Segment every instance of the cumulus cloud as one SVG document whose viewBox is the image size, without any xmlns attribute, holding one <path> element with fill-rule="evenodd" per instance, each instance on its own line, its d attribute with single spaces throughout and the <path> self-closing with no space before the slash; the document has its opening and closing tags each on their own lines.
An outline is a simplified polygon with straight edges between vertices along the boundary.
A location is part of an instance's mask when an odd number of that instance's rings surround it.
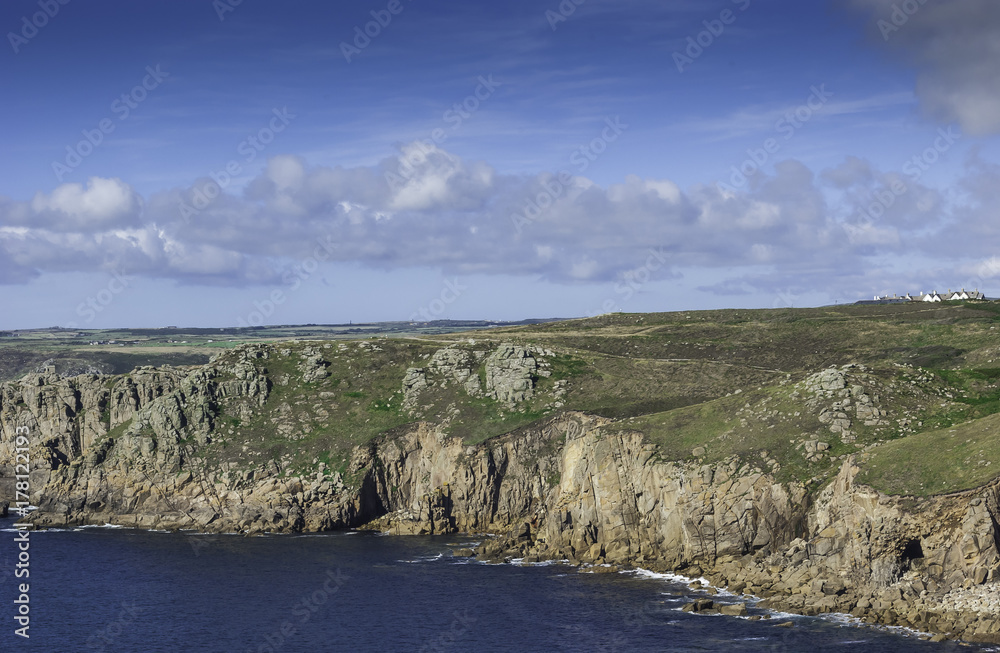
<svg viewBox="0 0 1000 653">
<path fill-rule="evenodd" d="M 38 192 L 30 202 L 17 202 L 0 199 L 0 226 L 18 226 L 36 229 L 43 228 L 59 232 L 89 232 L 108 228 L 138 225 L 142 208 L 142 200 L 130 186 L 120 179 L 108 179 L 91 177 L 85 186 L 78 183 L 68 183 L 57 187 L 49 194 Z"/>
<path fill-rule="evenodd" d="M 394 173 L 390 172 L 387 177 L 391 188 L 394 192 L 388 208 L 397 211 L 416 211 L 450 209 L 474 209 L 480 206 L 491 190 L 494 173 L 492 168 L 481 162 L 466 163 L 462 159 L 436 147 L 417 142 L 402 147 L 399 169 Z"/>
<path fill-rule="evenodd" d="M 930 227 L 940 222 L 944 217 L 945 199 L 940 191 L 920 183 L 918 176 L 877 170 L 869 161 L 852 156 L 847 158 L 839 165 L 821 172 L 820 177 L 839 193 L 838 205 L 845 214 L 844 226 L 855 243 L 888 244 L 900 242 L 898 229 L 916 230 Z"/>
<path fill-rule="evenodd" d="M 946 255 L 957 259 L 973 257 L 986 260 L 991 259 L 1000 252 L 1000 225 L 996 218 L 996 208 L 1000 199 L 1000 165 L 985 161 L 974 151 L 966 163 L 966 169 L 958 184 L 962 198 L 950 211 L 940 232 L 941 238 L 928 237 L 923 241 L 923 249 L 928 252 L 934 252 L 939 256 Z M 951 234 L 951 238 L 943 236 Z"/>
<path fill-rule="evenodd" d="M 1000 133 L 1000 4 L 993 0 L 964 0 L 960 3 L 949 0 L 847 0 L 849 5 L 867 16 L 869 34 L 873 42 L 916 67 L 918 74 L 916 92 L 926 113 L 931 117 L 944 123 L 957 122 L 965 132 L 976 136 Z"/>
<path fill-rule="evenodd" d="M 190 187 L 165 190 L 143 200 L 122 180 L 91 179 L 86 186 L 66 185 L 26 202 L 0 200 L 0 281 L 18 284 L 41 272 L 125 269 L 130 273 L 194 284 L 278 284 L 290 266 L 311 256 L 389 270 L 432 266 L 448 273 L 526 275 L 566 284 L 625 281 L 656 251 L 660 279 L 694 267 L 759 270 L 706 288 L 726 295 L 769 286 L 788 288 L 791 277 L 827 288 L 848 270 L 866 269 L 879 255 L 928 246 L 942 217 L 967 227 L 993 202 L 1000 172 L 981 162 L 970 164 L 965 203 L 945 215 L 945 201 L 938 192 L 854 157 L 818 174 L 796 160 L 777 161 L 772 174 L 762 174 L 742 193 L 702 184 L 683 189 L 670 180 L 630 176 L 606 187 L 564 170 L 525 175 L 503 175 L 484 162 L 467 160 L 444 150 L 412 143 L 376 165 L 351 168 L 315 166 L 296 156 L 276 156 L 239 192 L 226 192 L 210 179 L 199 179 Z M 1000 236 L 980 226 L 981 248 L 1000 244 Z"/>
</svg>

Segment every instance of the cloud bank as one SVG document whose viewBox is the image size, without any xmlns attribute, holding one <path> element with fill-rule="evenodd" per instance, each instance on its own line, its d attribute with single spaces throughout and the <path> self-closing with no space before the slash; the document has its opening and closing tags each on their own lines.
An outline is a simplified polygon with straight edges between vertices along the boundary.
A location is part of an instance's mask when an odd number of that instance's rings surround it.
<svg viewBox="0 0 1000 653">
<path fill-rule="evenodd" d="M 700 184 L 683 190 L 670 180 L 630 176 L 605 188 L 567 169 L 526 176 L 501 174 L 486 162 L 467 160 L 441 149 L 413 142 L 375 166 L 353 168 L 312 166 L 297 156 L 275 156 L 239 193 L 224 191 L 213 179 L 198 179 L 191 187 L 169 189 L 143 199 L 124 180 L 91 178 L 86 185 L 66 184 L 22 202 L 0 198 L 0 282 L 20 284 L 42 273 L 126 269 L 128 273 L 192 284 L 241 286 L 278 283 L 289 266 L 322 250 L 325 260 L 359 263 L 382 270 L 431 267 L 458 274 L 526 275 L 564 284 L 617 281 L 647 259 L 650 250 L 657 251 L 674 274 L 685 268 L 756 269 L 757 273 L 706 289 L 722 294 L 780 287 L 836 288 L 843 278 L 877 266 L 882 257 L 916 252 L 939 261 L 942 267 L 968 265 L 969 256 L 988 261 L 1000 244 L 1000 232 L 984 216 L 995 203 L 1000 169 L 980 160 L 969 160 L 960 204 L 904 173 L 879 171 L 868 161 L 850 156 L 834 168 L 814 172 L 797 160 L 778 161 L 772 174 L 758 173 L 738 192 L 719 184 Z M 955 240 L 948 233 L 974 234 L 976 238 Z"/>
</svg>

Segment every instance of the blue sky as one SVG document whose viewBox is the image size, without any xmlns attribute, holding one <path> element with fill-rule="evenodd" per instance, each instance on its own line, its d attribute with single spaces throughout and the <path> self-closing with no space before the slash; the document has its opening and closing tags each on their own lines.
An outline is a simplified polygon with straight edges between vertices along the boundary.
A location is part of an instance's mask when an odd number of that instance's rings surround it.
<svg viewBox="0 0 1000 653">
<path fill-rule="evenodd" d="M 970 287 L 1000 296 L 1000 231 L 995 227 L 1000 131 L 1000 7 L 989 1 L 604 0 L 488 3 L 417 0 L 350 2 L 9 0 L 0 6 L 0 74 L 5 92 L 0 117 L 0 291 L 6 303 L 1 328 L 272 324 L 451 318 L 504 319 L 704 308 L 806 306 L 866 299 L 875 294 Z"/>
</svg>

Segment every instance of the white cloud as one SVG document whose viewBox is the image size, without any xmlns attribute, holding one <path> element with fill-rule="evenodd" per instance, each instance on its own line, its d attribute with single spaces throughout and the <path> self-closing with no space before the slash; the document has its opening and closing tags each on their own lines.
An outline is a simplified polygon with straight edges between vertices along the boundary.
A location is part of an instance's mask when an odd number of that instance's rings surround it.
<svg viewBox="0 0 1000 653">
<path fill-rule="evenodd" d="M 413 165 L 404 184 L 391 185 L 387 178 L 401 169 L 410 146 L 372 167 L 315 167 L 296 157 L 274 157 L 240 196 L 225 192 L 185 221 L 179 208 L 211 180 L 199 180 L 191 188 L 166 190 L 143 201 L 121 180 L 91 180 L 87 187 L 63 186 L 28 203 L 0 199 L 0 282 L 18 283 L 44 272 L 126 269 L 128 273 L 205 285 L 279 283 L 285 267 L 314 255 L 320 242 L 328 259 L 393 270 L 431 267 L 462 274 L 526 275 L 564 283 L 612 282 L 643 264 L 652 249 L 664 255 L 663 279 L 683 268 L 767 269 L 771 271 L 711 285 L 712 292 L 741 292 L 750 287 L 788 288 L 801 282 L 815 284 L 811 291 L 845 285 L 842 278 L 873 267 L 883 256 L 913 250 L 931 258 L 988 257 L 1000 250 L 1000 227 L 985 217 L 1000 200 L 1000 167 L 974 161 L 963 181 L 962 204 L 948 203 L 939 191 L 912 182 L 877 219 L 861 218 L 861 210 L 899 178 L 855 157 L 818 174 L 795 160 L 777 161 L 772 174 L 763 173 L 747 191 L 725 193 L 708 184 L 682 189 L 671 180 L 630 177 L 605 188 L 588 180 L 543 173 L 528 176 L 499 174 L 483 162 L 472 162 L 437 148 Z M 949 228 L 972 238 L 947 238 Z"/>
<path fill-rule="evenodd" d="M 1000 257 L 993 256 L 987 259 L 968 266 L 963 267 L 963 272 L 980 278 L 984 280 L 988 280 L 1000 278 Z"/>
<path fill-rule="evenodd" d="M 49 194 L 38 192 L 30 202 L 14 202 L 0 203 L 0 225 L 20 225 L 57 231 L 78 231 L 89 232 L 97 229 L 138 224 L 142 210 L 142 200 L 128 184 L 117 178 L 111 179 L 91 177 L 85 186 L 78 183 L 69 183 L 58 186 Z"/>
<path fill-rule="evenodd" d="M 395 192 L 388 208 L 398 211 L 420 211 L 445 208 L 472 208 L 478 206 L 481 200 L 492 188 L 494 172 L 489 166 L 477 162 L 469 163 L 437 147 L 415 142 L 403 147 L 399 159 L 399 166 L 389 183 Z"/>
<path fill-rule="evenodd" d="M 298 191 L 302 187 L 305 177 L 305 166 L 302 160 L 298 157 L 286 155 L 279 155 L 268 160 L 265 173 L 266 177 L 274 183 L 277 191 L 281 193 Z"/>
<path fill-rule="evenodd" d="M 866 15 L 872 41 L 915 66 L 918 73 L 916 92 L 926 114 L 944 123 L 957 122 L 966 133 L 976 135 L 1000 133 L 1000 4 L 993 0 L 964 0 L 957 2 L 950 0 L 849 0 L 849 4 Z"/>
<path fill-rule="evenodd" d="M 183 276 L 220 276 L 233 275 L 241 270 L 244 257 L 239 253 L 208 245 L 182 243 L 168 239 L 164 244 L 164 252 L 170 269 Z"/>
</svg>

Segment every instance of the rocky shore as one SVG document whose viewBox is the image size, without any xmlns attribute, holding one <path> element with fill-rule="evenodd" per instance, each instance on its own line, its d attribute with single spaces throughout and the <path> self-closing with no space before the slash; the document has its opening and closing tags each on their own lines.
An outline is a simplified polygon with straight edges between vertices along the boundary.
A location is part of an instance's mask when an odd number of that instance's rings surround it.
<svg viewBox="0 0 1000 653">
<path fill-rule="evenodd" d="M 952 509 L 966 502 L 973 509 L 964 525 L 938 541 L 945 545 L 926 551 L 915 551 L 911 540 L 900 540 L 901 526 L 890 497 L 877 497 L 870 507 L 881 506 L 864 518 L 865 524 L 855 524 L 849 519 L 830 522 L 825 528 L 774 546 L 764 546 L 752 553 L 738 554 L 739 548 L 715 537 L 716 555 L 668 556 L 628 556 L 600 541 L 580 551 L 577 547 L 552 547 L 546 535 L 525 524 L 504 536 L 485 541 L 476 552 L 482 558 L 495 561 L 519 556 L 530 562 L 551 559 L 567 559 L 572 564 L 613 564 L 624 569 L 635 565 L 658 572 L 674 572 L 693 577 L 703 576 L 713 585 L 747 598 L 764 597 L 757 607 L 806 615 L 845 613 L 871 624 L 906 627 L 935 634 L 934 640 L 954 639 L 1000 644 L 1000 586 L 993 530 L 976 531 L 974 509 L 982 506 L 981 497 L 949 497 Z M 853 469 L 847 462 L 832 491 L 831 501 L 854 503 L 861 498 L 872 499 L 870 490 L 849 485 Z M 867 558 L 880 548 L 887 552 L 867 565 L 841 566 L 846 552 L 858 551 Z M 883 531 L 856 537 L 877 522 Z M 927 533 L 940 530 L 935 523 L 924 524 Z M 989 540 L 985 550 L 973 548 L 981 539 Z M 847 524 L 863 527 L 861 531 L 847 531 Z M 964 553 L 953 545 L 956 540 L 965 545 Z M 981 492 L 996 496 L 996 486 Z M 809 511 L 823 511 L 824 507 L 810 506 Z M 976 569 L 969 574 L 961 570 L 970 566 Z M 819 522 L 814 512 L 810 521 Z"/>
<path fill-rule="evenodd" d="M 995 481 L 976 490 L 924 498 L 890 496 L 858 483 L 858 455 L 842 455 L 836 475 L 813 490 L 800 481 L 778 481 L 776 467 L 732 457 L 713 462 L 665 459 L 657 445 L 612 419 L 560 408 L 566 384 L 540 384 L 556 355 L 544 349 L 504 344 L 480 351 L 443 350 L 399 374 L 398 395 L 414 416 L 427 409 L 427 388 L 447 388 L 515 411 L 521 402 L 536 400 L 551 408 L 550 416 L 474 445 L 448 433 L 448 424 L 419 418 L 353 447 L 341 470 L 319 461 L 312 470 L 295 470 L 283 456 L 250 467 L 199 453 L 245 424 L 271 420 L 269 428 L 296 438 L 296 428 L 287 429 L 298 392 L 323 393 L 334 349 L 244 346 L 204 367 L 189 369 L 140 369 L 125 377 L 34 375 L 0 387 L 0 466 L 11 479 L 15 428 L 26 427 L 32 435 L 31 499 L 40 509 L 28 517 L 37 528 L 110 523 L 134 527 L 247 533 L 321 531 L 360 527 L 398 534 L 476 533 L 492 535 L 474 553 L 484 559 L 568 560 L 575 564 L 608 564 L 699 576 L 734 593 L 765 597 L 764 606 L 799 614 L 848 613 L 870 623 L 908 626 L 949 638 L 1000 643 L 1000 485 Z M 845 406 L 875 423 L 886 417 L 863 387 L 849 388 L 843 372 L 826 370 L 804 380 L 794 388 L 825 425 L 849 429 Z M 836 411 L 810 397 L 832 392 L 841 397 Z M 314 405 L 314 412 L 334 410 L 330 399 Z M 817 446 L 802 452 L 811 457 L 824 453 Z"/>
</svg>

